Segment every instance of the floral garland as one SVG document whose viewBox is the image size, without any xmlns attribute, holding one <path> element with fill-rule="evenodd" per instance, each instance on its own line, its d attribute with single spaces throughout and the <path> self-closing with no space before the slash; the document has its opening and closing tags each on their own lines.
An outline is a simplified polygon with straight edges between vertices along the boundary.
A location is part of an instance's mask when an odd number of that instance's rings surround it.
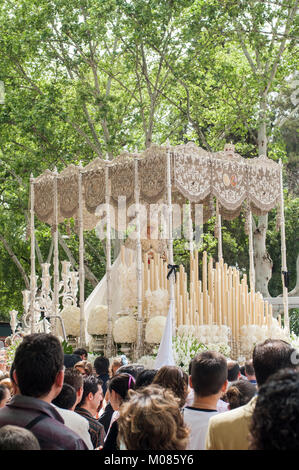
<svg viewBox="0 0 299 470">
<path fill-rule="evenodd" d="M 91 335 L 103 335 L 107 334 L 108 326 L 108 307 L 105 305 L 96 305 L 91 311 L 89 315 L 87 327 L 87 332 Z"/>
<path fill-rule="evenodd" d="M 67 336 L 79 337 L 80 335 L 80 308 L 75 306 L 67 306 L 65 307 L 64 307 L 61 313 L 61 318 L 63 319 L 65 331 Z M 61 331 L 61 329 L 60 324 L 58 328 L 60 328 Z"/>
<path fill-rule="evenodd" d="M 166 322 L 166 317 L 164 316 L 159 315 L 154 317 L 153 317 L 147 322 L 145 332 L 145 341 L 148 343 L 152 344 L 156 344 L 160 343 L 162 338 Z"/>
<path fill-rule="evenodd" d="M 134 317 L 129 315 L 130 316 L 124 316 L 115 321 L 113 328 L 113 335 L 115 343 L 132 343 L 136 342 L 137 338 L 137 322 Z"/>
</svg>

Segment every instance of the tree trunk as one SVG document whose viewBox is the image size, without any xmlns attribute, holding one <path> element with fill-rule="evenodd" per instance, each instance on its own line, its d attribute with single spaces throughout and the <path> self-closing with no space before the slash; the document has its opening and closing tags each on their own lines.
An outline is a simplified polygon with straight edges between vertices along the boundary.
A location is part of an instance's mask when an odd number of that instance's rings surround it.
<svg viewBox="0 0 299 470">
<path fill-rule="evenodd" d="M 12 260 L 16 265 L 21 274 L 25 284 L 27 290 L 28 289 L 29 291 L 30 287 L 30 284 L 29 279 L 23 267 L 13 251 L 10 246 L 6 239 L 0 234 L 0 240 L 3 244 L 6 250 L 10 256 Z"/>
<path fill-rule="evenodd" d="M 268 289 L 268 284 L 272 276 L 272 267 L 273 263 L 266 249 L 266 235 L 268 224 L 268 215 L 258 216 L 258 225 L 253 224 L 254 227 L 253 232 L 254 260 L 255 264 L 255 274 L 256 286 L 255 284 L 256 291 L 258 291 L 265 297 L 270 297 Z"/>
<path fill-rule="evenodd" d="M 259 291 L 264 297 L 270 297 L 268 289 L 268 284 L 272 276 L 272 261 L 266 247 L 266 236 L 268 225 L 268 215 L 258 216 L 258 225 L 253 224 L 253 242 L 254 250 L 255 272 L 255 285 L 256 291 Z M 262 94 L 261 99 L 260 125 L 258 131 L 258 150 L 259 156 L 263 155 L 267 155 L 267 137 L 266 124 L 267 102 L 267 96 L 263 95 Z"/>
</svg>

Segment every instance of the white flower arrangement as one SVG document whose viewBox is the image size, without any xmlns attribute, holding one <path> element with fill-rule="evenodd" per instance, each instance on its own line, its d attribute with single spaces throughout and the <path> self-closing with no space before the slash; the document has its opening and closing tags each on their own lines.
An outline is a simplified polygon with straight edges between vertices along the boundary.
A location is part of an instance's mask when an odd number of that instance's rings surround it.
<svg viewBox="0 0 299 470">
<path fill-rule="evenodd" d="M 202 343 L 207 344 L 228 344 L 229 340 L 230 328 L 225 325 L 201 325 L 196 328 L 195 335 L 198 340 Z"/>
<path fill-rule="evenodd" d="M 143 365 L 145 369 L 155 369 L 155 356 L 147 355 L 145 355 L 138 359 L 137 363 Z"/>
<path fill-rule="evenodd" d="M 108 326 L 108 307 L 105 305 L 98 305 L 94 307 L 93 307 L 89 315 L 87 326 L 87 332 L 91 335 L 103 335 L 107 334 Z"/>
<path fill-rule="evenodd" d="M 121 303 L 123 309 L 128 309 L 133 308 L 137 306 L 137 286 L 136 267 L 136 263 L 133 263 L 129 266 L 122 264 L 119 267 L 119 275 L 121 294 Z"/>
<path fill-rule="evenodd" d="M 134 317 L 129 315 L 130 316 L 125 316 L 121 317 L 115 321 L 113 328 L 113 335 L 115 343 L 132 343 L 136 342 L 137 338 L 137 322 Z"/>
<path fill-rule="evenodd" d="M 253 325 L 245 326 L 241 327 L 241 332 L 240 337 L 241 347 L 243 354 L 250 355 L 252 352 L 254 347 L 256 343 L 262 342 L 269 338 L 276 339 L 281 339 L 285 341 L 290 342 L 290 338 L 285 330 L 279 326 L 277 319 L 273 318 L 272 319 L 270 326 L 264 325 L 261 326 L 257 325 Z"/>
<path fill-rule="evenodd" d="M 199 342 L 197 338 L 194 335 L 185 333 L 184 335 L 177 335 L 173 340 L 173 355 L 176 365 L 182 368 L 186 372 L 188 373 L 189 367 L 191 361 L 198 353 L 202 351 L 207 350 L 207 347 L 203 344 Z"/>
<path fill-rule="evenodd" d="M 210 343 L 205 345 L 207 349 L 208 350 L 212 351 L 216 351 L 228 358 L 230 357 L 231 349 L 229 345 L 225 343 L 220 343 L 222 342 L 215 344 Z"/>
<path fill-rule="evenodd" d="M 166 317 L 164 316 L 156 316 L 154 317 L 153 317 L 147 322 L 145 332 L 145 341 L 148 343 L 152 344 L 156 344 L 160 343 L 162 338 L 166 322 Z"/>
<path fill-rule="evenodd" d="M 149 290 L 146 291 L 145 296 L 147 302 L 149 314 L 149 317 L 156 316 L 167 316 L 168 310 L 168 299 L 169 295 L 167 289 L 158 289 L 153 291 Z"/>
<path fill-rule="evenodd" d="M 80 308 L 75 306 L 65 306 L 61 312 L 61 316 L 63 320 L 66 333 L 67 336 L 79 337 L 80 335 Z"/>
<path fill-rule="evenodd" d="M 296 336 L 294 332 L 291 332 L 290 337 L 290 343 L 292 346 L 294 348 L 299 351 L 299 337 L 297 336 Z"/>
</svg>

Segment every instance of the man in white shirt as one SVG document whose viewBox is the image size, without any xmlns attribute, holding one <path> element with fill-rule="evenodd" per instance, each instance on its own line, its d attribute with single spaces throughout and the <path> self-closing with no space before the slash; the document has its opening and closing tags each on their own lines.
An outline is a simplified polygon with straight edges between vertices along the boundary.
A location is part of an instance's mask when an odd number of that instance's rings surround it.
<svg viewBox="0 0 299 470">
<path fill-rule="evenodd" d="M 205 440 L 210 418 L 218 413 L 217 408 L 217 404 L 222 394 L 226 389 L 227 385 L 227 360 L 222 354 L 212 351 L 205 351 L 195 356 L 191 364 L 190 385 L 194 391 L 194 400 L 191 406 L 186 406 L 183 411 L 185 423 L 190 427 L 190 434 L 188 450 L 205 450 Z"/>
<path fill-rule="evenodd" d="M 89 431 L 89 423 L 85 418 L 74 411 L 76 406 L 81 400 L 83 392 L 83 377 L 78 370 L 72 368 L 65 371 L 66 377 L 61 392 L 52 403 L 64 420 L 64 424 L 78 434 L 85 442 L 89 450 L 93 450 L 93 447 Z M 65 382 L 72 382 L 72 385 Z"/>
</svg>

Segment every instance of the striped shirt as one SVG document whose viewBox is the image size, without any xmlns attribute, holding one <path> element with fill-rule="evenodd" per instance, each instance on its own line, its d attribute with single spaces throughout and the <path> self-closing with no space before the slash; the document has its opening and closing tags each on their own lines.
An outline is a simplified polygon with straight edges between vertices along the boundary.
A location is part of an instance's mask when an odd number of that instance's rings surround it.
<svg viewBox="0 0 299 470">
<path fill-rule="evenodd" d="M 91 439 L 94 449 L 100 446 L 103 446 L 104 442 L 105 434 L 104 426 L 96 419 L 92 416 L 90 412 L 84 408 L 78 407 L 75 410 L 77 413 L 86 418 L 89 422 L 89 431 Z"/>
</svg>

